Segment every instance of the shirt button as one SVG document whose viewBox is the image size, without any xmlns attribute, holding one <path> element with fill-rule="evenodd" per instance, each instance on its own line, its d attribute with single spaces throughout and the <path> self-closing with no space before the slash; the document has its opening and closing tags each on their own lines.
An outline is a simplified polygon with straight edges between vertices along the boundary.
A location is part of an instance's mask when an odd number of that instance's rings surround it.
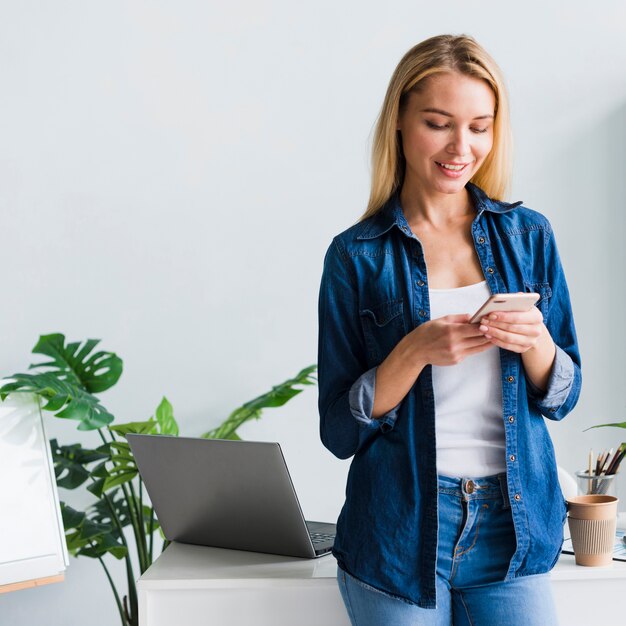
<svg viewBox="0 0 626 626">
<path fill-rule="evenodd" d="M 508 419 L 509 423 L 513 423 L 515 419 L 514 416 L 509 416 Z"/>
<path fill-rule="evenodd" d="M 423 280 L 418 280 L 417 283 L 417 285 L 421 287 L 421 286 L 425 286 L 423 285 L 425 284 Z"/>
<path fill-rule="evenodd" d="M 424 317 L 426 316 L 426 312 L 423 310 L 419 310 L 418 314 L 419 314 L 420 317 Z"/>
<path fill-rule="evenodd" d="M 492 274 L 494 273 L 494 269 L 490 267 L 487 268 L 488 273 Z"/>
<path fill-rule="evenodd" d="M 514 462 L 515 460 L 515 455 L 510 455 L 509 458 L 511 462 Z"/>
<path fill-rule="evenodd" d="M 514 498 L 516 501 L 520 501 L 521 499 L 521 498 L 520 494 L 515 494 Z"/>
<path fill-rule="evenodd" d="M 481 244 L 483 244 L 485 242 L 485 238 L 483 237 L 479 237 L 478 239 L 478 243 Z"/>
<path fill-rule="evenodd" d="M 512 376 L 508 376 L 507 379 L 508 382 L 510 383 L 514 382 L 515 378 Z"/>
</svg>

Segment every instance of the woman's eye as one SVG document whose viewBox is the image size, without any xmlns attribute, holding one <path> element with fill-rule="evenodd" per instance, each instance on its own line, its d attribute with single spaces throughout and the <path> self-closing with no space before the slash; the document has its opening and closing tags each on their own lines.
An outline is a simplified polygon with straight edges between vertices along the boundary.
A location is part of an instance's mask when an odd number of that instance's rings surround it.
<svg viewBox="0 0 626 626">
<path fill-rule="evenodd" d="M 444 129 L 448 127 L 448 125 L 442 125 L 444 126 L 437 125 L 429 121 L 426 121 L 427 126 L 434 129 L 439 130 L 440 130 Z M 471 128 L 472 132 L 480 134 L 483 133 L 487 132 L 488 128 L 481 129 L 477 128 Z"/>
<path fill-rule="evenodd" d="M 433 123 L 429 121 L 426 121 L 427 126 L 434 129 L 443 129 L 447 127 L 447 125 L 445 126 L 440 126 Z"/>
</svg>

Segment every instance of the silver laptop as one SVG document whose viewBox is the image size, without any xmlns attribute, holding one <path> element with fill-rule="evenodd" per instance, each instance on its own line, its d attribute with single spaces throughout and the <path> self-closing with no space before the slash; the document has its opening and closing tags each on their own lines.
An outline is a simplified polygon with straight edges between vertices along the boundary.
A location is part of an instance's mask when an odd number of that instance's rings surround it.
<svg viewBox="0 0 626 626">
<path fill-rule="evenodd" d="M 331 523 L 305 521 L 279 443 L 129 434 L 127 438 L 139 470 L 164 533 L 168 540 L 194 544 L 307 558 L 316 558 L 331 552 L 337 527 Z"/>
</svg>

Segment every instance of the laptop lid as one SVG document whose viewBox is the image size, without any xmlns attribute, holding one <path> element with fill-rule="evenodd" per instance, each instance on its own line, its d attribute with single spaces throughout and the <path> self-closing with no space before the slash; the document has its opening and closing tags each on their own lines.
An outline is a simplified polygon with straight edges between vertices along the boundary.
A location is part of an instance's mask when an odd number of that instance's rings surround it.
<svg viewBox="0 0 626 626">
<path fill-rule="evenodd" d="M 292 556 L 313 558 L 330 551 L 332 540 L 325 546 L 313 546 L 279 443 L 194 438 L 159 435 L 128 434 L 127 438 L 163 531 L 168 540 L 195 544 Z"/>
</svg>

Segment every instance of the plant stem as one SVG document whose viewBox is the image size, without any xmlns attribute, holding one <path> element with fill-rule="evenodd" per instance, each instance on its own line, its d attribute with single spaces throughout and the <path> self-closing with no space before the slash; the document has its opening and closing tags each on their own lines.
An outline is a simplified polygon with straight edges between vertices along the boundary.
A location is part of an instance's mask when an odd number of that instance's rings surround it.
<svg viewBox="0 0 626 626">
<path fill-rule="evenodd" d="M 98 558 L 104 570 L 113 592 L 120 617 L 122 622 L 122 626 L 127 626 L 128 624 L 118 593 L 116 587 L 114 583 L 107 567 L 102 557 L 99 556 Z"/>
<path fill-rule="evenodd" d="M 151 508 L 150 520 L 149 525 L 149 534 L 150 538 L 149 543 L 149 547 L 150 563 L 154 562 L 153 561 L 153 556 L 154 522 L 154 510 L 155 509 Z"/>
<path fill-rule="evenodd" d="M 135 511 L 135 515 L 137 527 L 137 539 L 140 562 L 140 572 L 142 575 L 151 563 L 148 563 L 146 538 L 145 533 L 145 528 L 143 520 L 143 515 L 141 509 L 137 510 L 139 502 L 135 494 L 134 486 L 132 480 L 125 484 L 128 486 Z"/>
<path fill-rule="evenodd" d="M 147 568 L 146 564 L 147 560 L 145 544 L 145 536 L 143 523 L 136 510 L 137 503 L 132 485 L 132 480 L 127 484 L 130 488 L 130 494 L 126 484 L 121 485 L 122 492 L 126 500 L 131 524 L 135 538 L 136 547 L 139 563 L 140 573 L 143 573 Z M 117 441 L 112 431 L 109 431 L 112 443 Z M 101 431 L 101 436 L 104 442 L 109 444 Z"/>
<path fill-rule="evenodd" d="M 147 523 L 144 518 L 143 503 L 143 482 L 140 475 L 138 479 L 139 483 L 139 507 L 142 521 L 145 525 L 147 535 L 145 548 L 147 556 L 147 566 L 149 567 L 153 562 L 153 520 L 154 513 L 153 509 L 150 509 L 150 519 Z M 149 536 L 149 542 L 147 541 Z"/>
<path fill-rule="evenodd" d="M 121 523 L 116 513 L 113 504 L 107 494 L 102 494 L 111 513 L 112 518 L 117 527 L 123 544 L 127 548 L 125 558 L 128 592 L 131 602 L 131 615 L 126 615 L 126 611 L 122 614 L 126 616 L 126 622 L 131 625 L 133 620 L 131 616 L 135 616 L 134 619 L 136 622 L 137 610 L 137 599 L 135 583 L 135 579 L 130 552 Z"/>
<path fill-rule="evenodd" d="M 108 495 L 103 493 L 102 496 L 104 498 L 111 513 L 111 517 L 117 527 L 121 540 L 123 544 L 127 549 L 127 554 L 129 554 L 128 545 L 123 531 L 123 527 L 115 510 L 115 508 Z"/>
<path fill-rule="evenodd" d="M 109 496 L 105 492 L 101 495 L 104 498 L 111 513 L 111 517 L 118 529 L 122 543 L 127 548 L 125 558 L 128 593 L 131 606 L 130 615 L 124 610 L 122 613 L 126 621 L 123 625 L 130 624 L 137 621 L 138 609 L 137 598 L 134 573 L 132 565 L 131 554 L 127 543 L 122 525 Z M 129 518 L 133 518 L 127 494 L 125 493 L 126 502 L 129 509 Z M 105 444 L 108 442 L 99 428 L 98 431 Z"/>
<path fill-rule="evenodd" d="M 109 440 L 108 442 L 101 428 L 97 429 L 97 430 L 104 444 L 112 443 Z M 110 430 L 109 432 L 111 435 L 112 441 L 114 440 L 112 434 Z"/>
<path fill-rule="evenodd" d="M 144 519 L 143 510 L 143 481 L 142 481 L 140 476 L 138 477 L 139 491 L 139 506 L 140 518 L 143 524 L 145 523 Z"/>
<path fill-rule="evenodd" d="M 136 502 L 133 502 L 134 498 L 129 491 L 126 484 L 122 484 L 121 487 L 125 497 L 129 511 L 129 515 L 131 519 L 131 526 L 133 530 L 139 562 L 140 570 L 141 574 L 145 569 L 144 565 L 145 561 L 145 555 L 143 551 L 143 543 L 141 539 L 141 533 L 138 522 L 136 510 Z"/>
<path fill-rule="evenodd" d="M 134 575 L 129 560 L 127 560 L 127 575 L 128 593 L 130 601 L 130 614 L 128 617 L 128 621 L 132 624 L 137 622 L 138 608 L 137 596 Z"/>
</svg>

